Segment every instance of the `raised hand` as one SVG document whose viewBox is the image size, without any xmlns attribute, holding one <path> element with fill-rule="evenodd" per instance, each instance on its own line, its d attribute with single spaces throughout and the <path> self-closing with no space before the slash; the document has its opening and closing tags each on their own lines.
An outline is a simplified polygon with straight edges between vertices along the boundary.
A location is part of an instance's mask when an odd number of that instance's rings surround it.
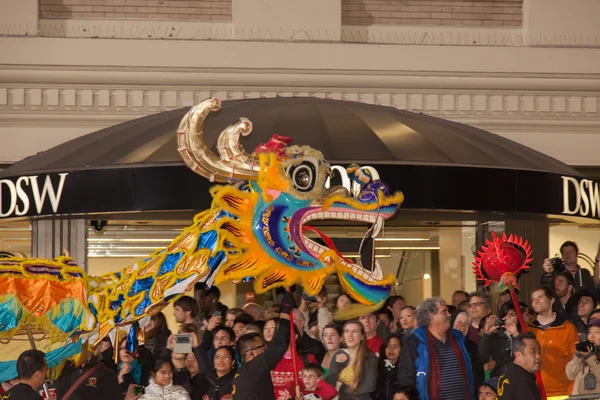
<svg viewBox="0 0 600 400">
<path fill-rule="evenodd" d="M 212 316 L 208 322 L 207 329 L 209 331 L 213 331 L 216 327 L 222 323 L 222 316 Z"/>
</svg>

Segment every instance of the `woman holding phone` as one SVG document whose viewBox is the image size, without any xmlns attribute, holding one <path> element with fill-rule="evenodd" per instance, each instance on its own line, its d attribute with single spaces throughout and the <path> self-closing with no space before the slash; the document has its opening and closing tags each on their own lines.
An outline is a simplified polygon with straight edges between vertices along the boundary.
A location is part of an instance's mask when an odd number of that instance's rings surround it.
<svg viewBox="0 0 600 400">
<path fill-rule="evenodd" d="M 346 322 L 343 327 L 343 341 L 347 348 L 339 350 L 331 361 L 329 372 L 325 381 L 335 387 L 339 381 L 341 384 L 339 391 L 339 400 L 369 400 L 372 392 L 376 389 L 378 368 L 377 367 L 377 356 L 368 349 L 366 335 L 364 327 L 359 321 L 354 320 Z"/>
</svg>

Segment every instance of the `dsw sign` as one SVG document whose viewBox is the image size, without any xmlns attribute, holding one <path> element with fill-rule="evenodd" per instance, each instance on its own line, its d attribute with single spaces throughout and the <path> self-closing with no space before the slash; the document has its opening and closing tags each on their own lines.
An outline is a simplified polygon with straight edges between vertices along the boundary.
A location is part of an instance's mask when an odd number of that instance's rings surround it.
<svg viewBox="0 0 600 400">
<path fill-rule="evenodd" d="M 15 181 L 4 179 L 0 180 L 0 217 L 21 216 L 28 214 L 31 208 L 35 207 L 37 214 L 41 214 L 45 204 L 50 204 L 53 213 L 57 212 L 66 179 L 68 173 L 60 173 L 58 182 L 53 182 L 49 174 L 43 182 L 38 180 L 38 176 L 26 176 L 20 177 Z"/>
<path fill-rule="evenodd" d="M 583 179 L 579 180 L 572 177 L 562 176 L 563 184 L 563 214 L 572 215 L 578 215 L 583 217 L 600 218 L 600 197 L 599 184 L 589 179 Z"/>
</svg>

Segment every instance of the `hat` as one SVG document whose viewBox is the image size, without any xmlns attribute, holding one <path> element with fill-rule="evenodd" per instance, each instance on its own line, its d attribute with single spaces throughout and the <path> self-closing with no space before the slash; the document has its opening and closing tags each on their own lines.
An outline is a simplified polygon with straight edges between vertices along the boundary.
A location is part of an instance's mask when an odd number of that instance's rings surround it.
<svg viewBox="0 0 600 400">
<path fill-rule="evenodd" d="M 486 386 L 493 390 L 493 392 L 497 394 L 497 391 L 498 377 L 493 377 L 482 383 L 482 386 Z"/>
<path fill-rule="evenodd" d="M 599 327 L 600 329 L 600 319 L 595 319 L 591 321 L 590 320 L 587 326 L 588 328 L 595 327 Z"/>
<path fill-rule="evenodd" d="M 575 294 L 576 302 L 577 304 L 581 298 L 582 297 L 589 297 L 592 299 L 593 303 L 593 307 L 596 308 L 598 304 L 596 299 L 593 293 L 588 290 L 584 288 L 580 288 Z"/>
</svg>

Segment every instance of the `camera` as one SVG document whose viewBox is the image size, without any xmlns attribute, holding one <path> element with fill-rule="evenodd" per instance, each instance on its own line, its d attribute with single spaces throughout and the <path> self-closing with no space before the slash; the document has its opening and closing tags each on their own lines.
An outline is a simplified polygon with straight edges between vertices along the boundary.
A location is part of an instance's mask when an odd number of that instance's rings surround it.
<svg viewBox="0 0 600 400">
<path fill-rule="evenodd" d="M 174 344 L 173 351 L 174 353 L 187 354 L 192 353 L 192 334 L 187 333 L 185 334 L 176 334 Z"/>
<path fill-rule="evenodd" d="M 497 319 L 494 321 L 494 325 L 500 327 L 504 326 L 505 325 L 505 321 L 502 319 Z"/>
<path fill-rule="evenodd" d="M 575 349 L 580 352 L 585 352 L 594 351 L 596 348 L 595 344 L 587 340 L 575 344 Z"/>
<path fill-rule="evenodd" d="M 106 220 L 91 220 L 90 222 L 90 226 L 93 227 L 96 232 L 101 232 L 107 225 L 108 224 Z"/>
<path fill-rule="evenodd" d="M 302 299 L 306 301 L 312 302 L 316 302 L 317 300 L 315 296 L 307 296 L 307 294 L 305 293 L 302 294 Z"/>
<path fill-rule="evenodd" d="M 553 257 L 555 258 L 551 258 L 549 261 L 554 271 L 559 271 L 565 268 L 564 267 L 563 261 L 561 257 Z"/>
</svg>

